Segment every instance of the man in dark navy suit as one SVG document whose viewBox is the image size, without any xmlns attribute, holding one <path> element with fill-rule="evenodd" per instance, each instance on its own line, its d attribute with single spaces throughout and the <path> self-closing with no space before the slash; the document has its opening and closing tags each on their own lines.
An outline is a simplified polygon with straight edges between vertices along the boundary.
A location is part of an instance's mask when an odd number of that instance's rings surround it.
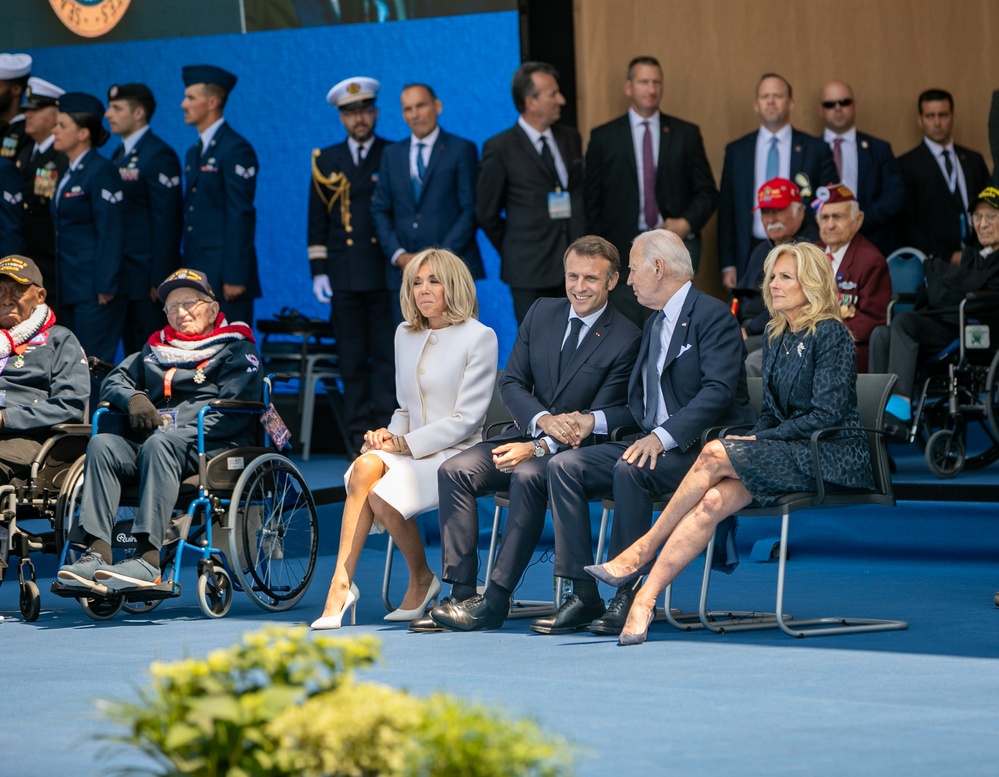
<svg viewBox="0 0 999 777">
<path fill-rule="evenodd" d="M 121 293 L 129 297 L 123 339 L 125 353 L 130 354 L 140 350 L 151 333 L 164 327 L 167 322 L 155 289 L 159 280 L 168 276 L 179 266 L 181 235 L 183 227 L 183 202 L 180 161 L 175 151 L 153 133 L 149 125 L 156 107 L 154 96 L 145 84 L 132 83 L 111 86 L 108 93 L 108 109 L 105 116 L 113 133 L 123 138 L 111 158 L 121 176 L 123 193 L 124 259 Z"/>
<path fill-rule="evenodd" d="M 611 559 L 650 529 L 654 497 L 675 490 L 699 453 L 701 432 L 711 426 L 752 423 L 756 416 L 749 402 L 745 365 L 746 350 L 737 321 L 725 304 L 692 286 L 693 268 L 685 244 L 674 232 L 655 230 L 638 236 L 631 251 L 628 282 L 640 302 L 654 312 L 646 323 L 638 356 L 629 380 L 627 407 L 606 412 L 608 428 L 638 424 L 641 434 L 635 442 L 613 442 L 567 451 L 549 461 L 548 479 L 555 534 L 555 575 L 572 580 L 574 593 L 567 598 L 553 618 L 535 619 L 530 628 L 540 633 L 559 634 L 587 629 L 600 634 L 620 634 L 635 594 L 632 584 L 620 588 L 605 611 L 596 583 L 582 568 L 593 560 L 589 500 L 612 491 L 616 507 L 607 557 Z M 724 535 L 731 524 L 722 524 Z"/>
<path fill-rule="evenodd" d="M 922 143 L 897 159 L 906 189 L 906 202 L 899 218 L 898 232 L 903 245 L 915 247 L 927 254 L 932 254 L 959 266 L 963 248 L 976 243 L 970 219 L 970 207 L 977 193 L 989 184 L 989 174 L 984 159 L 978 152 L 955 144 L 953 139 L 954 103 L 951 93 L 940 89 L 929 89 L 919 96 L 917 122 L 924 135 Z"/>
<path fill-rule="evenodd" d="M 757 85 L 754 109 L 761 122 L 759 129 L 727 145 L 721 181 L 718 221 L 719 265 L 722 271 L 722 283 L 728 289 L 736 288 L 738 279 L 743 275 L 752 250 L 760 242 L 767 239 L 758 211 L 754 211 L 758 191 L 766 181 L 778 177 L 791 180 L 798 186 L 803 198 L 809 198 L 821 184 L 837 179 L 836 169 L 828 146 L 820 139 L 791 127 L 790 115 L 794 105 L 792 87 L 784 77 L 774 73 L 763 75 Z M 814 216 L 809 209 L 805 214 L 810 229 L 814 229 Z"/>
<path fill-rule="evenodd" d="M 836 180 L 855 193 L 864 216 L 861 234 L 886 256 L 899 247 L 893 223 L 905 204 L 905 186 L 890 144 L 885 141 L 856 130 L 857 101 L 850 85 L 840 81 L 831 81 L 823 87 L 819 108 L 825 127 L 823 138 L 829 146 L 837 171 Z"/>
<path fill-rule="evenodd" d="M 424 84 L 411 84 L 402 89 L 401 104 L 403 117 L 412 132 L 411 139 L 387 146 L 383 154 L 374 201 L 371 208 L 381 246 L 390 263 L 389 289 L 397 292 L 401 284 L 401 272 L 418 250 L 435 245 L 450 250 L 462 258 L 476 280 L 486 277 L 476 240 L 475 191 L 478 157 L 474 143 L 444 131 L 436 121 L 443 107 L 431 87 Z"/>
<path fill-rule="evenodd" d="M 184 265 L 205 272 L 212 287 L 221 291 L 220 308 L 230 322 L 241 321 L 253 325 L 253 299 L 260 296 L 255 239 L 256 216 L 254 202 L 258 162 L 253 146 L 226 123 L 223 114 L 224 106 L 237 80 L 235 75 L 212 65 L 184 66 L 182 73 L 185 86 L 184 99 L 181 105 L 186 123 L 197 128 L 200 139 L 187 152 L 185 164 L 185 224 L 183 236 Z"/>
<path fill-rule="evenodd" d="M 358 450 L 362 444 L 365 431 L 386 426 L 396 405 L 394 373 L 393 312 L 395 305 L 387 285 L 387 262 L 376 234 L 371 208 L 383 152 L 388 142 L 374 134 L 378 113 L 375 103 L 380 86 L 374 78 L 352 77 L 338 83 L 327 93 L 327 102 L 339 109 L 340 120 L 348 135 L 346 141 L 313 151 L 308 211 L 308 254 L 314 294 L 319 303 L 331 303 L 331 320 L 337 333 L 339 364 L 342 374 L 348 431 Z"/>
<path fill-rule="evenodd" d="M 696 273 L 701 253 L 700 233 L 718 205 L 718 192 L 698 126 L 659 111 L 663 95 L 663 71 L 657 59 L 641 55 L 630 62 L 624 87 L 630 103 L 628 113 L 593 130 L 586 155 L 585 200 L 588 229 L 612 242 L 622 256 L 627 256 L 634 237 L 641 232 L 661 227 L 674 232 L 687 242 Z M 649 311 L 639 304 L 628 286 L 622 282 L 611 293 L 611 302 L 641 327 Z"/>
<path fill-rule="evenodd" d="M 508 616 L 510 598 L 529 563 L 544 526 L 548 495 L 546 471 L 548 461 L 591 441 L 591 435 L 608 433 L 608 416 L 627 412 L 627 384 L 640 342 L 640 331 L 608 302 L 610 292 L 618 282 L 620 262 L 616 247 L 601 237 L 585 235 L 569 247 L 564 258 L 566 299 L 538 299 L 526 316 L 500 382 L 500 394 L 516 426 L 445 461 L 438 471 L 443 568 L 442 579 L 452 584 L 452 594 L 431 612 L 431 618 L 411 623 L 411 630 L 432 630 L 434 623 L 454 630 L 465 631 L 499 628 Z M 478 525 L 477 496 L 498 491 L 510 491 L 510 508 L 494 568 L 483 596 L 476 596 Z"/>
</svg>

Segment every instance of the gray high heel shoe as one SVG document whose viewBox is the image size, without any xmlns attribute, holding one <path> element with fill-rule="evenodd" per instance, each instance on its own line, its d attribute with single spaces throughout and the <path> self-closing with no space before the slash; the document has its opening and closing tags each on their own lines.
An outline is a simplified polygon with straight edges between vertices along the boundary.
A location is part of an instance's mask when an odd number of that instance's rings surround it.
<svg viewBox="0 0 999 777">
<path fill-rule="evenodd" d="M 644 631 L 635 634 L 631 634 L 623 632 L 619 635 L 618 642 L 619 646 L 625 646 L 642 644 L 646 641 L 649 627 L 655 616 L 656 611 L 654 606 L 649 615 Z"/>
</svg>

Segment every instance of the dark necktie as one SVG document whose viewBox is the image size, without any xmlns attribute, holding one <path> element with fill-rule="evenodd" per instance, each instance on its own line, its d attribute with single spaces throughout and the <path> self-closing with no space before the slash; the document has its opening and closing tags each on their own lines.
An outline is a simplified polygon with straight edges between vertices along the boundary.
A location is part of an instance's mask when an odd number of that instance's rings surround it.
<svg viewBox="0 0 999 777">
<path fill-rule="evenodd" d="M 196 163 L 200 166 L 200 161 L 203 154 L 204 148 L 200 135 L 195 146 L 196 158 Z"/>
<path fill-rule="evenodd" d="M 947 183 L 953 199 L 959 210 L 962 214 L 966 209 L 958 184 L 954 166 L 951 157 L 951 152 L 947 149 L 943 149 L 942 154 L 947 177 Z"/>
<path fill-rule="evenodd" d="M 655 190 L 656 176 L 655 161 L 653 155 L 653 146 L 650 125 L 650 121 L 643 121 L 644 130 L 643 145 L 643 163 L 642 168 L 644 201 L 643 205 L 644 217 L 648 229 L 655 229 L 659 224 L 659 212 Z"/>
<path fill-rule="evenodd" d="M 544 135 L 540 139 L 541 144 L 540 155 L 544 166 L 552 182 L 553 187 L 560 189 L 561 184 L 555 163 L 554 157 L 547 139 Z"/>
<path fill-rule="evenodd" d="M 583 323 L 582 318 L 574 317 L 569 320 L 570 329 L 569 333 L 564 342 L 561 350 L 559 364 L 559 380 L 564 375 L 569 364 L 577 348 L 579 339 L 579 333 Z"/>
<path fill-rule="evenodd" d="M 839 180 L 841 183 L 843 180 L 843 173 L 842 166 L 843 162 L 842 157 L 842 138 L 836 137 L 833 142 L 832 153 Z"/>
<path fill-rule="evenodd" d="M 365 151 L 364 147 L 359 145 L 357 151 L 356 166 L 359 167 L 361 166 L 365 158 Z"/>
<path fill-rule="evenodd" d="M 121 143 L 116 149 L 111 161 L 116 165 L 120 163 L 123 159 L 125 155 L 124 152 L 124 143 Z"/>
<path fill-rule="evenodd" d="M 645 415 L 642 422 L 643 429 L 650 432 L 655 426 L 656 416 L 658 411 L 660 390 L 659 381 L 658 363 L 662 350 L 662 331 L 666 315 L 661 310 L 654 314 L 654 318 L 650 331 L 650 340 L 644 372 L 645 376 Z"/>
<path fill-rule="evenodd" d="M 419 200 L 422 190 L 426 169 L 423 157 L 423 153 L 424 143 L 420 142 L 415 144 L 416 150 L 416 175 L 413 180 L 414 199 Z"/>
</svg>

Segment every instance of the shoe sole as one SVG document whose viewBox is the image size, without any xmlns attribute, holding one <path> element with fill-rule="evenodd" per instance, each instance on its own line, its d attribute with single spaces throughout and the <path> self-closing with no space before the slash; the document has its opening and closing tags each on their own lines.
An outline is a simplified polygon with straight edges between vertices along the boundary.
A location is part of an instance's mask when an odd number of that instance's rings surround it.
<svg viewBox="0 0 999 777">
<path fill-rule="evenodd" d="M 536 633 L 550 635 L 558 635 L 575 633 L 588 630 L 590 626 L 589 622 L 572 627 L 537 627 L 531 624 L 530 629 Z"/>
<path fill-rule="evenodd" d="M 591 624 L 589 628 L 590 632 L 599 636 L 617 636 L 621 634 L 623 630 L 623 626 L 618 627 L 604 626 L 597 626 L 595 627 Z"/>
<path fill-rule="evenodd" d="M 100 576 L 99 582 L 109 587 L 110 590 L 119 590 L 123 587 L 126 587 L 139 589 L 155 587 L 161 583 L 160 577 L 153 581 L 143 580 L 122 576 L 111 571 L 102 570 L 98 572 Z M 109 581 L 113 584 L 108 586 Z"/>
<path fill-rule="evenodd" d="M 408 631 L 415 633 L 437 633 L 449 631 L 449 629 L 438 625 L 432 626 L 424 626 L 416 627 L 410 626 Z"/>
<path fill-rule="evenodd" d="M 71 588 L 79 588 L 82 590 L 92 590 L 101 584 L 96 581 L 82 577 L 72 572 L 64 571 L 57 572 L 57 579 L 62 583 L 64 587 Z"/>
</svg>

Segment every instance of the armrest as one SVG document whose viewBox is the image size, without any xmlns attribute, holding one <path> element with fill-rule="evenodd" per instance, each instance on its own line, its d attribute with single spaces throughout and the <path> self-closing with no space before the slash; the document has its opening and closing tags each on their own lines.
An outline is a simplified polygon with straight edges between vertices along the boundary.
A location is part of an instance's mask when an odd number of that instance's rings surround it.
<svg viewBox="0 0 999 777">
<path fill-rule="evenodd" d="M 820 464 L 818 444 L 821 437 L 840 431 L 853 431 L 877 434 L 886 437 L 891 436 L 891 433 L 883 429 L 876 429 L 867 427 L 847 426 L 836 426 L 819 429 L 813 432 L 810 438 L 810 449 L 813 460 L 814 470 L 817 486 L 818 504 L 825 502 L 825 487 Z"/>
<path fill-rule="evenodd" d="M 628 438 L 640 434 L 643 430 L 636 424 L 627 424 L 611 430 L 608 436 L 608 440 L 614 442 L 624 441 Z"/>
<path fill-rule="evenodd" d="M 715 439 L 719 439 L 727 435 L 732 432 L 743 430 L 749 430 L 753 428 L 753 424 L 743 424 L 739 425 L 707 427 L 702 433 L 701 438 L 701 443 L 702 447 L 709 441 Z"/>
<path fill-rule="evenodd" d="M 79 435 L 85 435 L 89 436 L 92 428 L 91 424 L 81 423 L 74 424 L 72 423 L 66 423 L 64 424 L 58 424 L 51 427 L 51 431 L 58 434 Z"/>
<path fill-rule="evenodd" d="M 214 410 L 225 411 L 225 410 L 238 411 L 248 411 L 263 412 L 266 408 L 262 401 L 254 400 L 216 399 L 209 402 L 208 407 Z"/>
<path fill-rule="evenodd" d="M 514 420 L 503 420 L 491 423 L 485 428 L 483 438 L 485 439 L 489 439 L 495 435 L 505 431 L 515 425 Z"/>
</svg>

